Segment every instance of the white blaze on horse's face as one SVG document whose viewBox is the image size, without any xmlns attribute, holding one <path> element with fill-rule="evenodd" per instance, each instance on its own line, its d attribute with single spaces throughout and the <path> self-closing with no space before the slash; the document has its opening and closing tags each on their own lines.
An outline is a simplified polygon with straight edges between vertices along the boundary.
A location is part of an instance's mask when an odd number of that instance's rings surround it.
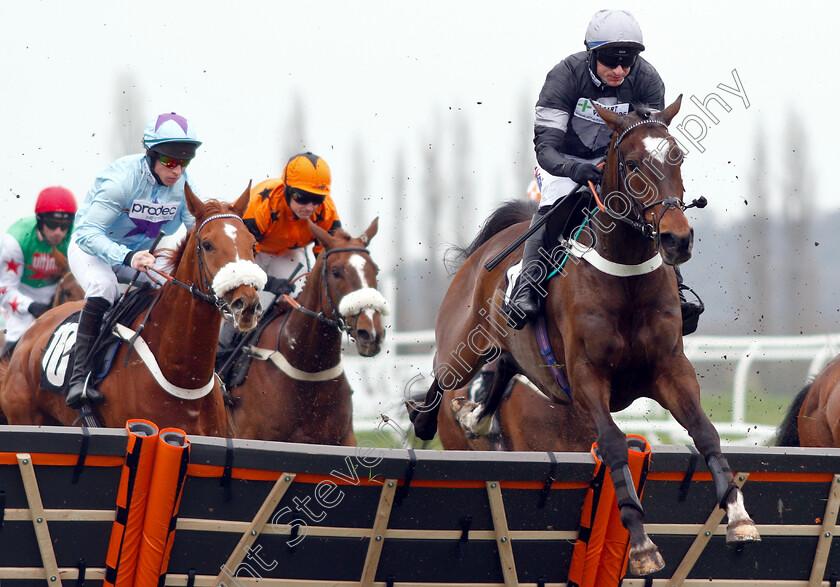
<svg viewBox="0 0 840 587">
<path fill-rule="evenodd" d="M 669 143 L 666 139 L 659 137 L 653 137 L 649 136 L 643 138 L 642 141 L 650 157 L 662 164 L 665 164 L 666 157 L 671 145 Z"/>
<path fill-rule="evenodd" d="M 226 224 L 224 227 L 225 233 L 235 244 L 239 230 L 234 226 L 230 224 Z M 236 257 L 233 261 L 238 261 L 239 259 L 238 251 L 235 247 Z"/>
<path fill-rule="evenodd" d="M 363 255 L 353 254 L 347 263 L 355 269 L 359 277 L 362 287 L 343 296 L 339 303 L 338 311 L 344 317 L 355 316 L 365 311 L 366 316 L 372 320 L 375 312 L 385 315 L 387 314 L 387 302 L 380 292 L 368 284 L 364 271 L 367 262 Z"/>
</svg>

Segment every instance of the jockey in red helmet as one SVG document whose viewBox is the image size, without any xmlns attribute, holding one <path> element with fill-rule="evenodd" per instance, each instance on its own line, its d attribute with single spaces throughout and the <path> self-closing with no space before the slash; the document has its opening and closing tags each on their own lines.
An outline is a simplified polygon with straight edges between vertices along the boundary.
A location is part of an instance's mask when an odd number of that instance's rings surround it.
<svg viewBox="0 0 840 587">
<path fill-rule="evenodd" d="M 77 206 L 75 198 L 68 188 L 55 186 L 43 189 L 36 199 L 35 216 L 24 217 L 13 224 L 3 238 L 0 253 L 0 305 L 7 315 L 6 326 L 6 344 L 2 352 L 3 356 L 10 355 L 18 341 L 35 319 L 49 309 L 60 278 L 67 268 L 66 256 Z"/>
</svg>

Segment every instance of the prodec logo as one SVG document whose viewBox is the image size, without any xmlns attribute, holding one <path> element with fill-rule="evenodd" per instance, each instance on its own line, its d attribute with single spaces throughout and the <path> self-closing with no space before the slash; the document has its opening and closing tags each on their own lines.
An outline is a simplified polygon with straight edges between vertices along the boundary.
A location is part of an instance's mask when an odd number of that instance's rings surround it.
<svg viewBox="0 0 840 587">
<path fill-rule="evenodd" d="M 178 205 L 154 204 L 141 201 L 136 201 L 132 203 L 130 214 L 133 216 L 160 217 L 174 217 L 178 209 Z"/>
</svg>

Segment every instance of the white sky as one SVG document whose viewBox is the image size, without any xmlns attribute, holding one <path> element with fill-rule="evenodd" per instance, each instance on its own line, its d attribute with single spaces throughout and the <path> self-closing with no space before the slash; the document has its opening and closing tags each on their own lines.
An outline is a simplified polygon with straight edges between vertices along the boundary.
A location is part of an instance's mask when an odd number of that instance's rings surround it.
<svg viewBox="0 0 840 587">
<path fill-rule="evenodd" d="M 0 5 L 0 130 L 0 230 L 31 211 L 37 193 L 47 185 L 65 184 L 81 201 L 98 171 L 118 155 L 115 124 L 118 93 L 129 90 L 142 108 L 135 145 L 147 120 L 163 111 L 176 111 L 193 121 L 204 143 L 190 170 L 205 197 L 235 198 L 249 181 L 278 175 L 289 154 L 283 136 L 296 94 L 306 111 L 307 148 L 325 157 L 332 167 L 335 197 L 342 211 L 356 206 L 362 195 L 351 193 L 357 165 L 363 160 L 370 195 L 366 211 L 381 213 L 380 227 L 392 235 L 398 224 L 423 222 L 410 215 L 411 205 L 393 195 L 394 160 L 401 149 L 406 155 L 408 200 L 421 192 L 426 173 L 419 149 L 439 123 L 454 129 L 432 148 L 451 153 L 459 120 L 471 123 L 467 161 L 446 160 L 444 172 L 465 164 L 481 191 L 482 216 L 501 200 L 522 195 L 526 187 L 512 169 L 526 157 L 517 125 L 523 102 L 532 107 L 549 68 L 583 46 L 584 29 L 599 5 L 558 1 L 524 2 L 435 0 L 409 3 L 394 1 L 158 1 L 3 1 Z M 788 147 L 781 147 L 790 114 L 795 112 L 810 142 L 803 147 L 810 157 L 814 207 L 832 211 L 840 205 L 840 193 L 830 189 L 829 176 L 837 151 L 830 113 L 839 88 L 835 71 L 840 55 L 836 41 L 840 6 L 835 2 L 624 2 L 636 16 L 644 32 L 647 57 L 666 81 L 666 102 L 685 94 L 678 120 L 700 111 L 687 98 L 717 92 L 733 108 L 728 114 L 716 109 L 721 123 L 708 129 L 703 154 L 692 148 L 683 169 L 689 199 L 702 194 L 711 200 L 707 212 L 720 219 L 744 213 L 757 129 L 764 124 L 769 146 L 771 186 L 782 177 Z M 717 89 L 719 83 L 735 86 L 731 70 L 737 70 L 751 105 L 748 110 L 738 98 Z M 766 195 L 778 208 L 782 198 L 774 191 Z M 126 75 L 133 79 L 133 88 L 119 87 Z M 356 234 L 365 227 L 348 226 Z"/>
</svg>

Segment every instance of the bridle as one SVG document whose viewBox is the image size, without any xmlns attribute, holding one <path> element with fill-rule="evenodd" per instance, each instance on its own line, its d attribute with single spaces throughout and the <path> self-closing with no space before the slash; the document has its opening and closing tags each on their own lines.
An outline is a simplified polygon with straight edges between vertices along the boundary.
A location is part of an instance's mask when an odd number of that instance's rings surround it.
<svg viewBox="0 0 840 587">
<path fill-rule="evenodd" d="M 227 213 L 212 216 L 204 220 L 198 227 L 195 234 L 196 246 L 196 252 L 199 270 L 199 284 L 187 284 L 155 268 L 149 268 L 172 284 L 183 288 L 190 292 L 193 297 L 213 305 L 221 312 L 233 313 L 227 301 L 216 294 L 211 287 L 212 279 L 204 255 L 199 237 L 201 229 L 209 222 L 216 219 L 235 218 L 242 222 L 241 218 L 235 214 Z"/>
<path fill-rule="evenodd" d="M 356 252 L 363 253 L 369 256 L 369 250 L 362 247 L 345 247 L 328 250 L 324 254 L 321 277 L 326 286 L 326 293 L 329 315 L 322 310 L 319 312 L 315 312 L 303 306 L 288 296 L 286 296 L 287 301 L 290 301 L 295 309 L 323 323 L 336 329 L 340 332 L 351 334 L 356 327 L 361 313 L 355 315 L 356 323 L 351 326 L 338 310 L 335 300 L 334 287 L 330 278 L 327 260 L 331 254 L 343 252 Z"/>
<path fill-rule="evenodd" d="M 678 209 L 682 211 L 692 207 L 705 207 L 705 198 L 696 199 L 690 204 L 686 204 L 679 198 L 675 196 L 668 196 L 647 204 L 642 204 L 634 197 L 630 196 L 630 210 L 634 217 L 619 213 L 607 206 L 603 206 L 602 210 L 612 218 L 628 224 L 639 232 L 646 238 L 654 241 L 658 247 L 659 235 L 659 225 L 666 212 L 672 209 Z M 628 174 L 625 159 L 620 147 L 622 140 L 633 130 L 641 126 L 652 125 L 659 125 L 668 128 L 666 123 L 656 119 L 645 118 L 632 124 L 622 131 L 612 143 L 609 149 L 614 149 L 618 160 L 617 171 L 617 185 L 626 187 Z M 663 206 L 661 213 L 654 217 L 653 223 L 646 222 L 647 211 L 659 205 Z"/>
</svg>

